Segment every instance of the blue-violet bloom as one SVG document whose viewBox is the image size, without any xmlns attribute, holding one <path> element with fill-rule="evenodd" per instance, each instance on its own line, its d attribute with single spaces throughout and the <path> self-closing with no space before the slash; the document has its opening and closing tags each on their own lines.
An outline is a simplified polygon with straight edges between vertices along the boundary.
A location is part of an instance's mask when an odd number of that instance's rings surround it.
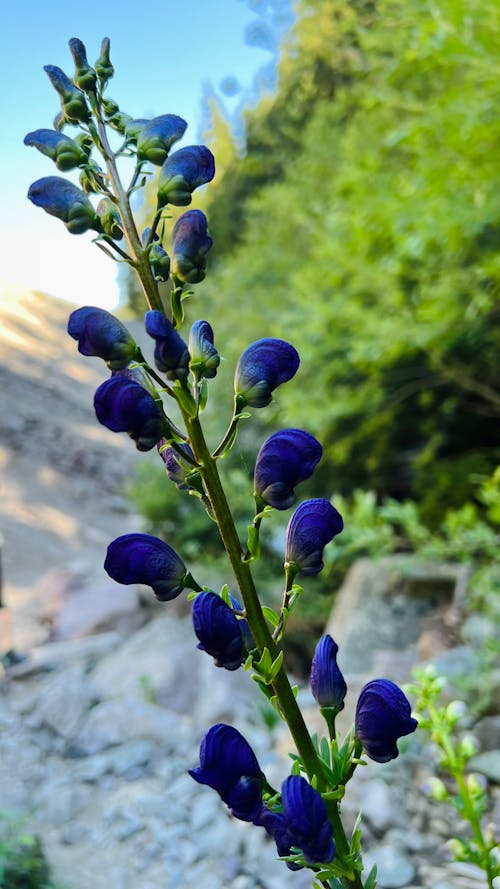
<svg viewBox="0 0 500 889">
<path fill-rule="evenodd" d="M 201 320 L 197 320 L 193 324 L 190 330 L 188 345 L 190 357 L 190 367 L 198 378 L 202 377 L 211 378 L 215 378 L 220 361 L 220 357 L 214 344 L 214 335 L 212 327 L 207 321 Z"/>
<path fill-rule="evenodd" d="M 28 197 L 31 202 L 45 210 L 45 212 L 62 220 L 70 233 L 79 234 L 91 229 L 101 232 L 102 228 L 100 221 L 90 201 L 83 191 L 72 183 L 62 177 L 50 176 L 35 181 L 29 188 Z"/>
<path fill-rule="evenodd" d="M 156 367 L 171 380 L 183 380 L 187 378 L 189 370 L 189 352 L 186 344 L 163 313 L 157 310 L 150 310 L 145 315 L 145 328 L 148 334 L 156 340 L 154 355 Z"/>
<path fill-rule="evenodd" d="M 200 748 L 200 766 L 188 772 L 198 783 L 209 786 L 217 792 L 236 818 L 245 821 L 253 821 L 262 809 L 262 792 L 264 777 L 254 752 L 244 737 L 234 727 L 220 723 L 211 727 L 203 739 Z"/>
<path fill-rule="evenodd" d="M 151 586 L 157 599 L 161 601 L 168 601 L 177 597 L 188 583 L 189 579 L 184 563 L 174 550 L 165 542 L 151 535 L 140 533 L 131 533 L 120 536 L 109 544 L 104 565 L 106 572 L 117 582 L 123 584 L 143 584 Z"/>
<path fill-rule="evenodd" d="M 232 609 L 219 595 L 210 591 L 204 591 L 199 594 L 194 601 L 192 611 L 193 627 L 199 642 L 198 648 L 205 651 L 214 658 L 215 665 L 233 671 L 240 667 L 244 659 L 243 637 L 238 620 Z"/>
<path fill-rule="evenodd" d="M 137 133 L 137 157 L 139 161 L 148 161 L 160 167 L 166 159 L 172 145 L 182 137 L 187 127 L 187 122 L 177 115 L 171 114 L 165 114 L 156 117 L 144 124 Z"/>
<path fill-rule="evenodd" d="M 279 339 L 271 338 L 265 338 L 256 341 L 249 345 L 240 356 L 236 367 L 234 383 L 235 393 L 241 405 L 247 405 L 258 408 L 264 407 L 271 402 L 273 390 L 294 376 L 299 366 L 300 360 L 298 353 L 292 345 Z"/>
<path fill-rule="evenodd" d="M 39 129 L 27 134 L 24 139 L 24 145 L 36 147 L 40 152 L 54 161 L 59 170 L 64 171 L 70 170 L 87 163 L 88 155 L 77 142 L 66 135 L 55 130 L 49 129 Z"/>
<path fill-rule="evenodd" d="M 94 406 L 97 420 L 113 432 L 126 432 L 135 442 L 138 450 L 142 451 L 151 450 L 164 435 L 165 419 L 160 407 L 151 394 L 139 383 L 135 380 L 118 373 L 100 385 L 94 396 Z"/>
<path fill-rule="evenodd" d="M 311 476 L 322 455 L 322 448 L 319 442 L 307 432 L 297 429 L 286 429 L 274 433 L 264 442 L 257 456 L 254 474 L 254 489 L 256 494 L 267 504 L 279 510 L 284 510 L 291 506 L 295 500 L 295 486 Z"/>
<path fill-rule="evenodd" d="M 417 727 L 417 720 L 412 717 L 410 703 L 400 688 L 390 680 L 382 679 L 375 679 L 366 684 L 362 689 L 357 704 L 355 718 L 355 734 L 369 758 L 380 763 L 387 762 L 398 757 L 399 753 L 397 745 L 398 738 L 413 733 Z"/>
<path fill-rule="evenodd" d="M 341 515 L 327 499 L 317 498 L 304 501 L 300 504 L 291 516 L 286 532 L 285 563 L 295 566 L 296 572 L 305 575 L 313 575 L 319 573 L 323 567 L 323 550 L 326 545 L 330 541 L 343 530 L 343 521 Z"/>
<path fill-rule="evenodd" d="M 102 358 L 112 370 L 118 370 L 125 367 L 138 356 L 138 347 L 135 341 L 123 323 L 117 318 L 106 310 L 97 307 L 85 306 L 73 311 L 69 318 L 67 329 L 70 336 L 78 342 L 78 351 L 85 356 L 96 356 Z"/>
<path fill-rule="evenodd" d="M 292 848 L 300 849 L 306 863 L 311 865 L 331 862 L 337 852 L 332 834 L 332 828 L 324 801 L 318 792 L 301 776 L 291 775 L 283 782 L 281 792 L 283 812 L 272 812 L 264 806 L 253 823 L 265 828 L 275 841 L 279 855 L 285 857 L 292 854 Z M 294 871 L 302 866 L 288 861 L 288 867 Z"/>
<path fill-rule="evenodd" d="M 337 663 L 338 646 L 330 635 L 323 635 L 316 646 L 311 666 L 310 683 L 313 695 L 321 708 L 333 708 L 337 713 L 344 708 L 344 701 L 347 691 L 347 685 Z"/>
<path fill-rule="evenodd" d="M 200 209 L 186 211 L 177 219 L 172 232 L 172 275 L 181 282 L 193 284 L 201 282 L 205 278 L 206 270 L 206 256 L 212 245 L 212 239 L 208 233 L 206 216 Z"/>
<path fill-rule="evenodd" d="M 51 65 L 45 65 L 44 70 L 48 76 L 52 85 L 60 95 L 62 112 L 61 110 L 62 123 L 64 120 L 71 123 L 86 122 L 91 118 L 91 113 L 86 101 L 85 94 L 75 86 L 68 76 L 59 67 Z"/>
<path fill-rule="evenodd" d="M 78 88 L 86 92 L 96 92 L 97 75 L 95 71 L 89 64 L 87 59 L 86 48 L 82 41 L 78 38 L 71 38 L 68 43 L 75 65 L 75 71 L 74 82 Z"/>
<path fill-rule="evenodd" d="M 197 145 L 195 146 L 187 146 L 178 150 L 168 157 L 162 166 L 159 177 L 157 197 L 159 209 L 169 203 L 175 206 L 187 206 L 191 201 L 191 194 L 198 187 L 211 181 L 215 174 L 215 162 L 212 153 L 206 146 Z"/>
</svg>

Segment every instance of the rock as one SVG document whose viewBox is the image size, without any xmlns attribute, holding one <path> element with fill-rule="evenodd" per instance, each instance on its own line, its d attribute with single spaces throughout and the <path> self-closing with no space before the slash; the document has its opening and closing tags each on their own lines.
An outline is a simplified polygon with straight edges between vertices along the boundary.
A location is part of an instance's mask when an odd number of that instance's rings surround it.
<svg viewBox="0 0 500 889">
<path fill-rule="evenodd" d="M 97 578 L 94 582 L 83 587 L 71 588 L 67 592 L 53 617 L 53 639 L 60 640 L 79 638 L 107 630 L 115 630 L 128 633 L 139 626 L 144 620 L 144 614 L 139 608 L 138 590 L 135 586 L 118 584 L 110 578 L 108 579 Z"/>
<path fill-rule="evenodd" d="M 37 714 L 41 721 L 63 737 L 68 738 L 75 733 L 89 707 L 96 699 L 96 694 L 91 678 L 84 674 L 81 664 L 70 664 L 67 670 L 51 675 L 41 686 L 38 693 Z"/>
<path fill-rule="evenodd" d="M 183 744 L 185 733 L 176 717 L 152 704 L 132 698 L 126 701 L 116 700 L 105 701 L 93 708 L 88 715 L 80 732 L 74 737 L 71 748 L 76 755 L 90 755 L 125 742 L 141 738 L 150 739 L 161 745 L 164 754 L 173 751 Z"/>
<path fill-rule="evenodd" d="M 53 670 L 73 660 L 87 660 L 97 657 L 118 646 L 121 640 L 119 634 L 114 631 L 76 640 L 50 643 L 30 649 L 27 659 L 18 664 L 8 668 L 7 672 L 9 679 L 21 679 L 44 671 Z"/>
<path fill-rule="evenodd" d="M 36 819 L 42 823 L 46 821 L 55 827 L 61 827 L 69 822 L 84 809 L 90 798 L 89 789 L 71 783 L 64 778 L 57 781 L 49 782 L 36 796 Z"/>
<path fill-rule="evenodd" d="M 389 844 L 383 844 L 369 850 L 363 857 L 366 877 L 375 863 L 377 867 L 377 883 L 378 889 L 399 889 L 408 885 L 413 879 L 416 874 L 416 869 L 407 855 L 399 847 Z"/>
<path fill-rule="evenodd" d="M 474 726 L 473 731 L 474 736 L 478 740 L 481 751 L 493 750 L 498 748 L 500 736 L 500 714 L 493 716 L 487 716 L 478 721 Z"/>
<path fill-rule="evenodd" d="M 394 793 L 382 778 L 375 778 L 363 784 L 361 795 L 361 808 L 363 815 L 377 832 L 381 833 L 401 823 L 402 817 L 402 811 Z"/>
<path fill-rule="evenodd" d="M 500 749 L 490 750 L 478 754 L 471 758 L 468 763 L 468 770 L 478 772 L 486 777 L 490 781 L 498 785 L 500 784 Z"/>
</svg>

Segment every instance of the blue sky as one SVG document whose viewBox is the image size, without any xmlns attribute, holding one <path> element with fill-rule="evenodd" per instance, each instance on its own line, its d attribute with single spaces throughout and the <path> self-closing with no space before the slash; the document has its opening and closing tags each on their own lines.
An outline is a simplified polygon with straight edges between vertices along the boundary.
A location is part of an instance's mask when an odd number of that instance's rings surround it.
<svg viewBox="0 0 500 889">
<path fill-rule="evenodd" d="M 164 0 L 159 4 L 89 0 L 78 2 L 24 0 L 7 5 L 3 13 L 0 46 L 3 71 L 0 84 L 2 135 L 0 144 L 2 211 L 0 215 L 1 260 L 0 283 L 43 290 L 76 303 L 100 304 L 109 308 L 117 303 L 116 266 L 90 243 L 90 235 L 70 236 L 62 223 L 27 202 L 26 195 L 30 182 L 43 176 L 60 175 L 51 161 L 32 148 L 23 147 L 24 134 L 34 129 L 51 127 L 60 102 L 43 69 L 44 64 L 56 64 L 71 75 L 74 65 L 66 42 L 76 36 L 85 42 L 91 63 L 99 54 L 102 36 L 111 38 L 111 55 L 116 74 L 107 91 L 127 113 L 140 118 L 176 112 L 190 124 L 183 144 L 199 142 L 203 88 L 208 82 L 218 89 L 226 77 L 235 76 L 243 90 L 228 103 L 234 105 L 251 92 L 257 73 L 273 56 L 262 48 L 249 45 L 244 35 L 256 20 L 255 9 L 273 5 L 266 0 Z"/>
</svg>

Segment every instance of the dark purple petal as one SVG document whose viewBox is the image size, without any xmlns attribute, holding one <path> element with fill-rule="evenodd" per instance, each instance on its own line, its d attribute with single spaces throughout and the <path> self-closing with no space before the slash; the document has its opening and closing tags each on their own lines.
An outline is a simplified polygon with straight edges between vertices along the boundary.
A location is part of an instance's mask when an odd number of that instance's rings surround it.
<svg viewBox="0 0 500 889">
<path fill-rule="evenodd" d="M 78 342 L 78 349 L 81 354 L 88 356 L 96 356 L 102 358 L 113 371 L 126 367 L 137 355 L 138 347 L 130 333 L 120 320 L 107 311 L 100 308 L 85 306 L 74 311 L 70 316 L 67 329 L 70 336 Z"/>
<path fill-rule="evenodd" d="M 215 161 L 211 152 L 206 146 L 199 145 L 184 147 L 175 152 L 166 159 L 160 172 L 158 186 L 158 207 L 163 207 L 168 203 L 178 206 L 187 206 L 191 201 L 191 193 L 198 187 L 211 181 L 215 173 Z"/>
<path fill-rule="evenodd" d="M 200 766 L 188 772 L 198 783 L 209 786 L 218 792 L 222 799 L 240 820 L 251 821 L 257 817 L 262 805 L 261 798 L 263 775 L 253 750 L 243 736 L 234 727 L 224 724 L 216 724 L 207 732 L 202 741 L 200 749 Z"/>
<path fill-rule="evenodd" d="M 295 374 L 299 366 L 300 360 L 298 353 L 292 345 L 279 339 L 265 338 L 254 342 L 244 351 L 240 357 L 236 368 L 234 384 L 236 394 L 244 404 L 254 407 L 264 407 L 271 402 L 273 390 L 281 384 L 291 379 Z"/>
<path fill-rule="evenodd" d="M 171 146 L 183 136 L 188 124 L 181 117 L 171 114 L 166 114 L 154 118 L 143 125 L 137 134 L 137 156 L 139 161 L 146 160 L 154 164 L 161 166 L 167 158 Z"/>
<path fill-rule="evenodd" d="M 104 568 L 113 579 L 122 584 L 144 584 L 152 587 L 156 597 L 161 601 L 167 601 L 175 598 L 182 592 L 187 572 L 184 563 L 173 549 L 163 541 L 151 535 L 139 533 L 130 533 L 117 538 L 108 547 Z"/>
<path fill-rule="evenodd" d="M 114 432 L 126 432 L 135 442 L 139 450 L 149 450 L 154 447 L 161 438 L 164 432 L 164 419 L 160 408 L 154 398 L 141 384 L 126 376 L 116 375 L 107 380 L 97 389 L 94 399 L 94 406 L 97 418 L 101 423 Z"/>
<path fill-rule="evenodd" d="M 390 680 L 376 679 L 363 686 L 357 703 L 355 721 L 355 733 L 369 758 L 382 763 L 397 758 L 398 754 L 397 738 L 413 733 L 417 727 L 417 720 L 412 718 L 410 703 L 400 688 Z"/>
<path fill-rule="evenodd" d="M 220 357 L 214 345 L 214 334 L 211 326 L 207 321 L 199 320 L 193 323 L 190 331 L 188 344 L 190 357 L 190 365 L 193 371 L 198 377 L 215 378 L 220 361 Z"/>
<path fill-rule="evenodd" d="M 333 859 L 336 851 L 332 833 L 332 827 L 329 821 L 326 806 L 321 796 L 307 781 L 304 777 L 291 775 L 283 782 L 281 791 L 283 810 L 292 845 L 301 849 L 307 863 L 327 863 Z"/>
<path fill-rule="evenodd" d="M 172 274 L 180 281 L 184 283 L 198 283 L 204 279 L 206 271 L 206 256 L 213 243 L 207 229 L 207 220 L 205 214 L 200 210 L 188 210 L 177 219 L 172 232 Z"/>
<path fill-rule="evenodd" d="M 198 647 L 205 651 L 213 657 L 216 666 L 232 671 L 240 667 L 244 659 L 244 653 L 242 633 L 237 619 L 233 611 L 221 597 L 209 590 L 198 594 L 193 604 L 192 615 L 194 630 L 200 643 Z"/>
<path fill-rule="evenodd" d="M 85 193 L 72 183 L 60 177 L 52 176 L 42 178 L 34 182 L 29 188 L 28 197 L 35 205 L 40 207 L 48 213 L 62 220 L 71 233 L 80 234 L 90 229 L 101 230 L 100 222 L 92 205 Z"/>
<path fill-rule="evenodd" d="M 323 635 L 319 641 L 316 647 L 311 666 L 310 683 L 313 696 L 322 708 L 334 708 L 337 712 L 344 708 L 344 699 L 347 692 L 347 685 L 337 663 L 338 646 L 330 635 Z"/>
<path fill-rule="evenodd" d="M 187 346 L 170 322 L 162 312 L 155 310 L 149 310 L 145 316 L 145 328 L 148 334 L 156 340 L 154 355 L 156 367 L 166 375 L 168 379 L 186 379 L 189 371 L 189 352 Z"/>
<path fill-rule="evenodd" d="M 304 575 L 313 575 L 319 573 L 323 567 L 323 550 L 326 544 L 343 530 L 343 520 L 339 513 L 328 500 L 320 498 L 303 501 L 292 515 L 287 528 L 286 537 L 285 562 L 294 564 L 298 568 L 298 572 Z"/>
<path fill-rule="evenodd" d="M 257 457 L 254 474 L 254 482 L 255 492 L 269 505 L 280 510 L 289 508 L 295 500 L 295 486 L 311 476 L 322 455 L 322 448 L 319 442 L 307 432 L 296 429 L 286 429 L 271 435 L 262 446 Z"/>
</svg>

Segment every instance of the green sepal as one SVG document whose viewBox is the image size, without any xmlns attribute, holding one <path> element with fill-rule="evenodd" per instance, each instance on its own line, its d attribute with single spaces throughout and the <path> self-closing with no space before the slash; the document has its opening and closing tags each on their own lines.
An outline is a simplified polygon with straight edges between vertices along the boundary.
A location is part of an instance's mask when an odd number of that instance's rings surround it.
<svg viewBox="0 0 500 889">
<path fill-rule="evenodd" d="M 198 411 L 196 403 L 190 391 L 180 380 L 176 380 L 172 386 L 175 397 L 183 411 L 192 419 L 196 417 Z"/>
<path fill-rule="evenodd" d="M 199 395 L 198 404 L 200 412 L 204 411 L 208 400 L 208 383 L 207 379 L 203 377 L 199 380 L 198 385 Z"/>
<path fill-rule="evenodd" d="M 182 325 L 184 318 L 184 310 L 182 304 L 182 286 L 175 286 L 170 293 L 172 315 L 174 328 L 178 328 Z"/>
<path fill-rule="evenodd" d="M 233 608 L 230 598 L 228 585 L 224 584 L 221 589 L 219 594 L 224 601 L 229 607 Z"/>
<path fill-rule="evenodd" d="M 367 877 L 364 882 L 364 889 L 376 889 L 377 881 L 376 879 L 377 875 L 377 865 L 375 864 L 371 869 Z"/>
<path fill-rule="evenodd" d="M 260 557 L 261 551 L 259 537 L 259 528 L 253 524 L 248 526 L 247 547 L 249 556 L 249 560 L 256 560 Z"/>
<path fill-rule="evenodd" d="M 275 629 L 278 624 L 280 619 L 280 615 L 273 609 L 267 606 L 262 606 L 262 611 L 265 617 Z"/>
</svg>

